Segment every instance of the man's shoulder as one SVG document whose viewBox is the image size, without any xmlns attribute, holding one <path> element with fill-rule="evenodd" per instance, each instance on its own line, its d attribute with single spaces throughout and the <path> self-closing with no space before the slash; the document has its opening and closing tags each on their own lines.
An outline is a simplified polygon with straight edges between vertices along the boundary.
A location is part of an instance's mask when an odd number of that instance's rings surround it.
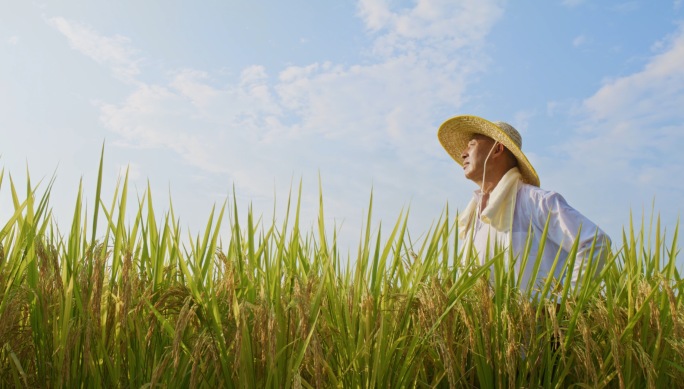
<svg viewBox="0 0 684 389">
<path fill-rule="evenodd" d="M 547 204 L 551 201 L 555 200 L 564 202 L 565 201 L 561 194 L 557 192 L 540 188 L 536 186 L 525 183 L 521 183 L 518 189 L 518 195 L 521 200 L 524 199 L 534 202 L 538 205 Z"/>
<path fill-rule="evenodd" d="M 534 197 L 542 198 L 547 196 L 559 194 L 556 192 L 547 190 L 536 186 L 521 182 L 518 189 L 518 194 L 525 194 Z"/>
</svg>

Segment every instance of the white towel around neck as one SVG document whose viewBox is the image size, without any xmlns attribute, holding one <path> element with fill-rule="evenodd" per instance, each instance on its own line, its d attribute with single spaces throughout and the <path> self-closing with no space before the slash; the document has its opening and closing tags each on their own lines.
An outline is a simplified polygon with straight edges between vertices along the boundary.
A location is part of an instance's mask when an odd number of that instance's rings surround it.
<svg viewBox="0 0 684 389">
<path fill-rule="evenodd" d="M 512 225 L 515 208 L 518 187 L 521 182 L 521 175 L 517 167 L 512 167 L 500 180 L 490 194 L 487 204 L 480 216 L 480 220 L 485 223 L 490 225 L 497 230 L 503 232 L 509 232 Z M 470 229 L 473 228 L 475 219 L 477 216 L 478 202 L 477 200 L 478 196 L 474 196 L 471 200 L 465 210 L 459 218 L 459 238 L 465 239 Z"/>
</svg>

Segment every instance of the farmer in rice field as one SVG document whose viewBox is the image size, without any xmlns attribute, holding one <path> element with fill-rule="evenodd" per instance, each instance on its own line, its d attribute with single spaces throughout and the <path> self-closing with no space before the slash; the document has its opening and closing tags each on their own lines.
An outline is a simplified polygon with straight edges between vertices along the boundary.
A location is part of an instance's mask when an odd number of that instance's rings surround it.
<svg viewBox="0 0 684 389">
<path fill-rule="evenodd" d="M 465 177 L 479 186 L 466 209 L 460 213 L 458 223 L 460 238 L 466 240 L 466 250 L 473 250 L 482 262 L 493 256 L 495 245 L 512 248 L 515 259 L 520 258 L 529 240 L 530 250 L 525 270 L 519 270 L 521 261 L 515 261 L 515 271 L 522 277 L 520 285 L 526 287 L 532 276 L 544 229 L 548 219 L 548 230 L 539 268 L 534 284 L 536 285 L 548 275 L 558 254 L 559 260 L 553 275 L 559 277 L 574 243 L 579 239 L 576 260 L 571 276 L 571 282 L 573 286 L 581 279 L 591 264 L 596 270 L 600 269 L 610 248 L 610 239 L 597 225 L 570 206 L 560 194 L 541 189 L 539 177 L 523 152 L 521 135 L 515 128 L 505 122 L 492 122 L 476 116 L 464 115 L 451 118 L 441 125 L 438 132 L 439 141 L 455 161 L 463 167 Z M 593 245 L 593 258 L 589 259 Z"/>
</svg>

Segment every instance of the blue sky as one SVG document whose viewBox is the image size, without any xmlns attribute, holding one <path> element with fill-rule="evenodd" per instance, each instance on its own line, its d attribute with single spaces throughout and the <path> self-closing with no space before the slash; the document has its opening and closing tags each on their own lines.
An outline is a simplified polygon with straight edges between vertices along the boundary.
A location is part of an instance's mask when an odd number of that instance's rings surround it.
<svg viewBox="0 0 684 389">
<path fill-rule="evenodd" d="M 322 181 L 327 223 L 340 225 L 342 240 L 353 247 L 359 234 L 372 188 L 376 223 L 393 224 L 402 208 L 410 207 L 411 234 L 418 238 L 446 208 L 464 208 L 474 188 L 435 139 L 438 126 L 452 115 L 471 114 L 512 123 L 523 135 L 524 150 L 540 175 L 542 187 L 557 191 L 618 241 L 631 209 L 639 218 L 645 208 L 648 216 L 652 201 L 671 234 L 684 204 L 684 156 L 684 4 L 680 1 L 462 1 L 265 1 L 59 1 L 5 1 L 0 4 L 0 121 L 2 166 L 21 183 L 27 164 L 33 181 L 57 175 L 51 203 L 59 224 L 69 224 L 80 178 L 92 203 L 101 145 L 106 141 L 104 198 L 110 199 L 118 176 L 128 167 L 134 192 L 143 193 L 149 179 L 159 213 L 167 209 L 169 193 L 182 226 L 194 234 L 204 227 L 212 206 L 231 196 L 233 186 L 242 210 L 251 202 L 257 214 L 270 215 L 275 205 L 282 210 L 292 181 L 303 180 L 303 218 L 313 224 L 317 213 L 319 174 Z M 0 215 L 7 215 L 10 205 L 6 188 L 0 194 Z"/>
</svg>

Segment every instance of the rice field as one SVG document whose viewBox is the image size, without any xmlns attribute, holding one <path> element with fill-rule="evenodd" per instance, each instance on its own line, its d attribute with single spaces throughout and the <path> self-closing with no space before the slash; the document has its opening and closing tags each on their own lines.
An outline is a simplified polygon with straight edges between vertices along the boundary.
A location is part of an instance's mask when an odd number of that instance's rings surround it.
<svg viewBox="0 0 684 389">
<path fill-rule="evenodd" d="M 321 194 L 318 225 L 311 229 L 300 228 L 300 196 L 294 195 L 281 220 L 260 220 L 251 209 L 241 211 L 234 202 L 216 208 L 207 218 L 206 229 L 191 238 L 180 228 L 172 209 L 162 215 L 156 213 L 149 192 L 131 202 L 126 179 L 121 180 L 111 200 L 102 198 L 102 160 L 94 205 L 86 209 L 81 194 L 77 195 L 71 226 L 57 225 L 51 219 L 49 184 L 42 188 L 13 182 L 9 174 L 0 174 L 0 190 L 12 193 L 13 216 L 0 222 L 0 387 L 243 388 L 559 388 L 571 387 L 614 388 L 669 388 L 684 387 L 684 285 L 675 264 L 679 253 L 677 229 L 666 233 L 656 217 L 638 218 L 613 240 L 613 252 L 597 278 L 586 278 L 576 290 L 551 278 L 533 288 L 518 285 L 510 260 L 502 251 L 483 267 L 460 253 L 454 215 L 447 209 L 418 243 L 410 241 L 405 213 L 387 227 L 372 229 L 372 199 L 357 251 L 350 257 L 341 257 L 334 229 L 324 225 L 324 206 Z M 137 216 L 129 221 L 125 216 L 131 208 Z"/>
</svg>

